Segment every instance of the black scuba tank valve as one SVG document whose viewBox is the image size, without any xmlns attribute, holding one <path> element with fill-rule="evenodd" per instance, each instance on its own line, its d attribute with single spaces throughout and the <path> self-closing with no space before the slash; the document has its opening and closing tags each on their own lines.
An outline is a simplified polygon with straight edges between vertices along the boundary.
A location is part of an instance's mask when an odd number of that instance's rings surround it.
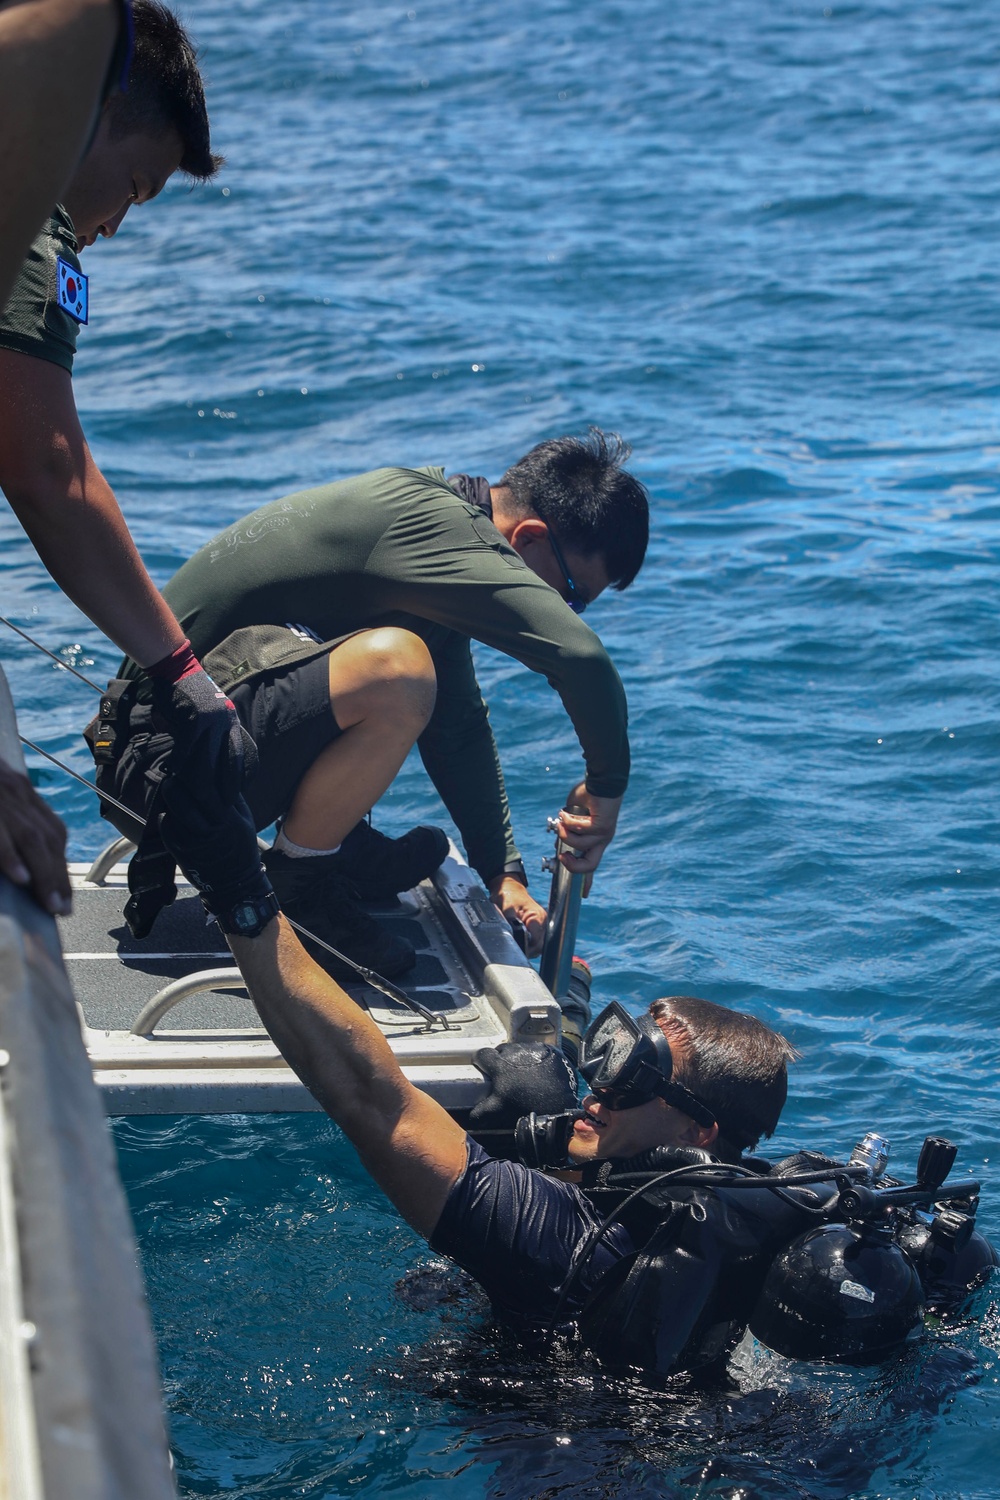
<svg viewBox="0 0 1000 1500">
<path fill-rule="evenodd" d="M 940 1244 L 952 1251 L 959 1252 L 965 1249 L 975 1230 L 974 1214 L 950 1205 L 941 1205 L 933 1217 L 930 1227 L 931 1236 Z"/>
<path fill-rule="evenodd" d="M 917 1167 L 917 1183 L 922 1188 L 938 1189 L 945 1180 L 951 1170 L 957 1155 L 957 1146 L 945 1138 L 929 1136 L 925 1139 L 919 1155 Z"/>
<path fill-rule="evenodd" d="M 998 1262 L 997 1252 L 990 1243 L 975 1227 L 973 1216 L 951 1206 L 941 1205 L 928 1225 L 923 1214 L 901 1228 L 896 1239 L 915 1266 L 923 1287 L 928 1311 L 938 1316 L 962 1312 L 972 1295 L 986 1284 Z"/>
<path fill-rule="evenodd" d="M 870 1188 L 859 1183 L 842 1186 L 837 1201 L 837 1210 L 849 1222 L 855 1221 L 859 1222 L 872 1220 L 880 1214 L 879 1195 Z"/>
</svg>

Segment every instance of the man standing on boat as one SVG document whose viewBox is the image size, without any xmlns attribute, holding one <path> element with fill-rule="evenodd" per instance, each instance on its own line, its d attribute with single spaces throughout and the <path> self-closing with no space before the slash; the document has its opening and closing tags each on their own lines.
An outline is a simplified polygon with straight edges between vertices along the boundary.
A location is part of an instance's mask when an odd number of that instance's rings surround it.
<svg viewBox="0 0 1000 1500">
<path fill-rule="evenodd" d="M 573 868 L 591 877 L 614 833 L 630 764 L 623 685 L 599 639 L 580 617 L 606 588 L 627 588 L 642 565 L 648 539 L 648 501 L 642 485 L 622 468 L 627 446 L 594 430 L 587 441 L 566 437 L 540 443 L 491 486 L 484 478 L 445 475 L 444 468 L 388 468 L 274 501 L 228 528 L 179 570 L 164 592 L 191 641 L 233 700 L 259 754 L 259 767 L 245 792 L 259 830 L 281 818 L 280 833 L 264 864 L 286 913 L 352 959 L 391 976 L 413 965 L 413 948 L 375 922 L 359 902 L 389 897 L 432 873 L 448 851 L 443 831 L 423 828 L 393 841 L 369 828 L 364 815 L 388 788 L 414 742 L 461 835 L 469 858 L 501 910 L 525 926 L 531 952 L 540 949 L 546 912 L 531 896 L 513 832 L 498 754 L 472 661 L 471 638 L 492 646 L 545 676 L 561 697 L 583 749 L 586 776 L 568 792 L 559 832 L 576 851 Z M 145 816 L 150 786 L 169 754 L 157 739 L 141 687 L 129 724 L 131 740 L 99 774 L 97 785 Z M 139 676 L 133 661 L 122 675 Z"/>
<path fill-rule="evenodd" d="M 204 672 L 170 609 L 149 578 L 112 491 L 90 453 L 75 407 L 71 376 L 79 329 L 91 318 L 88 279 L 80 267 L 79 251 L 115 234 L 132 205 L 153 200 L 176 170 L 199 182 L 211 179 L 222 162 L 211 150 L 203 86 L 192 44 L 172 13 L 154 0 L 135 0 L 134 49 L 127 91 L 111 96 L 102 106 L 95 134 L 57 206 L 32 245 L 0 320 L 0 486 L 53 578 L 107 636 L 145 666 L 154 680 L 157 709 L 171 726 L 193 719 L 200 731 L 192 750 L 224 796 L 235 796 L 240 780 L 240 735 L 232 706 Z M 69 910 L 70 892 L 62 851 L 66 839 L 61 825 L 26 780 L 0 761 L 0 871 L 17 884 L 30 885 L 37 899 L 51 912 Z"/>
</svg>

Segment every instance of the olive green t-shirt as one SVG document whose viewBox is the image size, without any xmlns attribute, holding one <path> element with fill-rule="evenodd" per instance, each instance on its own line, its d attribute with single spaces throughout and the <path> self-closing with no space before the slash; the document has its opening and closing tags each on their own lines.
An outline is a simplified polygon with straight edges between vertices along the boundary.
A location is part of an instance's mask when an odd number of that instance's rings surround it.
<svg viewBox="0 0 1000 1500">
<path fill-rule="evenodd" d="M 75 232 L 71 218 L 61 206 L 57 206 L 31 245 L 5 309 L 0 312 L 0 348 L 43 358 L 72 372 L 80 322 L 86 320 L 86 298 L 79 295 L 80 269 Z M 81 308 L 84 317 L 76 318 L 60 304 L 60 274 L 63 282 L 63 300 Z M 60 273 L 59 260 L 66 268 Z"/>
<path fill-rule="evenodd" d="M 619 796 L 625 791 L 629 768 L 626 701 L 621 681 L 597 635 L 520 558 L 481 510 L 460 498 L 446 483 L 443 468 L 388 468 L 275 500 L 226 529 L 184 565 L 163 592 L 200 657 L 237 629 L 260 624 L 302 624 L 324 641 L 360 629 L 397 624 L 423 638 L 434 660 L 438 685 L 435 711 L 418 744 L 424 764 L 462 835 L 470 862 L 487 881 L 517 856 L 498 755 L 471 657 L 470 637 L 499 650 L 546 677 L 561 698 L 583 750 L 588 788 L 598 796 Z"/>
</svg>

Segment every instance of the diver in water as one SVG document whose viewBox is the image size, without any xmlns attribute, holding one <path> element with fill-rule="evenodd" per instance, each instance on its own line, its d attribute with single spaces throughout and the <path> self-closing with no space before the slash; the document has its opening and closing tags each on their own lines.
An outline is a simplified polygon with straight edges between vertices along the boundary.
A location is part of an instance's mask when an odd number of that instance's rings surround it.
<svg viewBox="0 0 1000 1500">
<path fill-rule="evenodd" d="M 991 1274 L 997 1255 L 974 1227 L 980 1184 L 970 1180 L 944 1184 L 958 1149 L 946 1139 L 927 1137 L 910 1187 L 885 1176 L 887 1145 L 871 1133 L 845 1163 L 805 1150 L 774 1164 L 746 1154 L 774 1130 L 785 1100 L 791 1045 L 756 1018 L 691 996 L 660 1000 L 638 1019 L 613 1002 L 594 1021 L 583 1038 L 579 1069 L 591 1093 L 578 1105 L 575 1074 L 557 1049 L 513 1042 L 477 1055 L 491 1088 L 462 1125 L 406 1079 L 379 1027 L 305 951 L 280 911 L 258 853 L 253 816 L 244 803 L 224 805 L 202 784 L 179 739 L 157 813 L 160 836 L 226 935 L 262 1020 L 290 1065 L 355 1146 L 367 1171 L 414 1228 L 476 1279 L 499 1311 L 523 1327 L 550 1329 L 575 1324 L 588 1348 L 607 1364 L 665 1377 L 683 1371 L 719 1369 L 747 1328 L 781 1354 L 865 1363 L 887 1357 L 921 1335 L 925 1310 L 952 1312 Z"/>
<path fill-rule="evenodd" d="M 513 832 L 501 766 L 473 662 L 470 639 L 486 643 L 546 677 L 559 694 L 584 752 L 585 778 L 568 793 L 559 831 L 575 850 L 574 868 L 591 877 L 614 834 L 629 769 L 626 698 L 619 676 L 597 636 L 580 617 L 607 588 L 627 588 L 642 566 L 648 539 L 648 500 L 643 486 L 623 468 L 627 445 L 593 430 L 588 441 L 567 437 L 542 442 L 506 471 L 499 483 L 433 468 L 387 468 L 274 501 L 229 527 L 186 563 L 165 588 L 165 597 L 214 677 L 230 694 L 260 758 L 245 794 L 259 830 L 281 819 L 280 833 L 264 861 L 283 911 L 353 960 L 392 977 L 413 966 L 414 949 L 366 913 L 361 901 L 387 899 L 433 872 L 448 852 L 444 831 L 424 827 L 394 841 L 369 828 L 364 816 L 392 782 L 413 743 L 461 834 L 469 859 L 500 909 L 524 927 L 530 953 L 540 949 L 546 911 L 531 895 Z M 134 662 L 126 662 L 115 685 L 114 722 L 88 735 L 99 761 L 98 786 L 143 816 L 170 749 L 151 719 L 145 685 Z M 136 903 L 126 917 L 141 936 L 174 888 L 158 895 L 159 863 L 148 836 L 129 874 Z M 138 841 L 127 820 L 106 806 L 105 815 Z"/>
<path fill-rule="evenodd" d="M 199 724 L 204 773 L 215 780 L 221 794 L 236 795 L 242 776 L 242 741 L 233 706 L 201 667 L 173 613 L 148 576 L 113 493 L 90 453 L 77 413 L 71 378 L 79 330 L 91 317 L 87 275 L 81 269 L 79 252 L 116 233 L 131 207 L 153 200 L 177 170 L 195 181 L 210 181 L 222 162 L 212 151 L 203 86 L 194 48 L 177 18 L 156 0 L 134 0 L 134 42 L 127 91 L 114 93 L 102 104 L 93 136 L 50 216 L 31 245 L 0 318 L 0 486 L 52 578 L 108 637 L 143 663 L 154 680 L 157 709 L 169 726 L 189 717 Z M 71 890 L 62 854 L 65 831 L 24 777 L 0 761 L 0 870 L 16 884 L 29 885 L 39 902 L 51 912 L 69 911 Z M 87 61 L 81 38 L 81 67 Z"/>
<path fill-rule="evenodd" d="M 578 1253 L 603 1218 L 579 1185 L 486 1152 L 438 1103 L 406 1080 L 377 1024 L 309 957 L 282 916 L 259 861 L 253 820 L 247 809 L 221 806 L 185 771 L 181 756 L 164 786 L 161 831 L 164 841 L 226 933 L 260 1016 L 292 1068 L 353 1142 L 372 1177 L 415 1229 L 479 1280 L 497 1308 L 535 1325 L 572 1320 L 609 1269 L 638 1248 L 622 1224 L 605 1234 L 567 1292 L 565 1283 Z M 591 1096 L 578 1108 L 572 1070 L 556 1049 L 505 1045 L 484 1060 L 493 1087 L 469 1126 L 490 1137 L 509 1138 L 508 1124 L 530 1108 L 556 1110 L 557 1125 L 541 1121 L 531 1148 L 538 1157 L 540 1139 L 556 1134 L 555 1158 L 573 1169 L 666 1147 L 681 1152 L 680 1161 L 734 1160 L 774 1129 L 786 1096 L 786 1065 L 793 1048 L 759 1020 L 705 1000 L 659 1001 L 639 1023 L 614 1006 L 591 1027 Z"/>
</svg>

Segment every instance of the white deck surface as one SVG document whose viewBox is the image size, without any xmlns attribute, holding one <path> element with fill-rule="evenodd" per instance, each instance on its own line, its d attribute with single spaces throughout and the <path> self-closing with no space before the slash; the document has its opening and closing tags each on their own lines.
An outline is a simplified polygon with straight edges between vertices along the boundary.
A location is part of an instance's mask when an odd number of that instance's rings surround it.
<svg viewBox="0 0 1000 1500">
<path fill-rule="evenodd" d="M 125 867 L 117 864 L 100 886 L 86 881 L 87 865 L 73 865 L 74 914 L 60 923 L 65 960 L 82 1013 L 87 1050 L 109 1114 L 292 1112 L 319 1108 L 271 1044 L 247 995 L 214 989 L 185 999 L 165 1015 L 150 1037 L 133 1035 L 130 1029 L 146 1003 L 168 983 L 196 972 L 230 967 L 232 958 L 190 887 L 180 884 L 177 902 L 160 916 L 150 936 L 141 943 L 132 938 L 121 917 L 127 894 Z M 414 969 L 399 981 L 404 991 L 443 1019 L 431 1030 L 415 1015 L 362 983 L 347 988 L 372 1011 L 408 1077 L 454 1111 L 468 1110 L 485 1089 L 471 1058 L 478 1049 L 512 1038 L 558 1041 L 559 1010 L 472 873 L 454 849 L 437 875 L 394 903 L 371 910 L 411 940 L 419 955 Z"/>
</svg>

